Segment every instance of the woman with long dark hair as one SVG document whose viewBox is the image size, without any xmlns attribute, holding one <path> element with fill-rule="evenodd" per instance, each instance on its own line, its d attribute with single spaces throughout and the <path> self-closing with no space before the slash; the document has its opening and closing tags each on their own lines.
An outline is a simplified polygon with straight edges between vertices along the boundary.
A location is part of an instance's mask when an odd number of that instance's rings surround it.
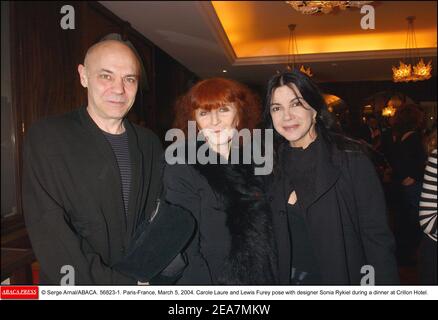
<svg viewBox="0 0 438 320">
<path fill-rule="evenodd" d="M 165 201 L 188 210 L 196 220 L 196 230 L 190 242 L 182 253 L 188 264 L 177 284 L 228 284 L 232 285 L 245 284 L 276 284 L 276 251 L 269 205 L 264 196 L 262 179 L 254 175 L 254 167 L 250 164 L 230 162 L 231 153 L 240 147 L 239 143 L 232 146 L 234 132 L 243 128 L 253 129 L 259 120 L 261 107 L 258 99 L 247 87 L 235 81 L 222 78 L 214 78 L 201 81 L 195 85 L 176 103 L 176 117 L 174 126 L 189 135 L 188 121 L 194 121 L 196 125 L 196 134 L 202 134 L 206 141 L 200 141 L 191 152 L 190 145 L 194 141 L 186 141 L 184 157 L 178 157 L 178 164 L 166 164 L 164 171 Z M 199 155 L 206 145 L 209 159 L 217 159 L 217 163 L 204 163 L 199 159 L 191 163 L 188 158 L 192 155 Z"/>
<path fill-rule="evenodd" d="M 394 239 L 388 227 L 384 195 L 374 168 L 359 144 L 352 140 L 331 131 L 332 123 L 323 98 L 318 88 L 309 77 L 298 71 L 294 71 L 274 75 L 269 81 L 267 90 L 266 105 L 263 112 L 265 128 L 274 130 L 274 171 L 268 183 L 268 193 L 271 204 L 275 234 L 277 239 L 280 283 L 287 284 L 317 285 L 380 284 L 394 284 L 399 282 L 394 253 Z"/>
</svg>

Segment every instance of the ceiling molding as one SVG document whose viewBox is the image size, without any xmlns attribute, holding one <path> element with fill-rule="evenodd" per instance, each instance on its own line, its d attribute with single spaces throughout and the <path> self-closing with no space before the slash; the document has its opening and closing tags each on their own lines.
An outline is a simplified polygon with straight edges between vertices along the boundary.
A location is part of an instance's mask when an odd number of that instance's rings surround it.
<svg viewBox="0 0 438 320">
<path fill-rule="evenodd" d="M 391 59 L 401 59 L 406 56 L 406 49 L 398 49 L 396 50 L 383 50 L 371 51 L 349 52 L 329 53 L 307 54 L 298 54 L 296 60 L 299 63 L 322 62 L 347 61 L 366 60 Z M 241 58 L 237 58 L 232 66 L 262 65 L 267 64 L 284 64 L 288 62 L 288 55 L 280 55 L 278 56 L 257 57 Z M 437 48 L 423 48 L 418 50 L 418 57 L 430 57 L 437 56 Z"/>
<path fill-rule="evenodd" d="M 200 13 L 206 24 L 210 29 L 224 53 L 230 65 L 234 64 L 237 58 L 237 56 L 227 36 L 217 15 L 213 6 L 210 1 L 195 1 L 196 6 Z"/>
<path fill-rule="evenodd" d="M 122 19 L 129 22 L 132 26 L 165 52 L 201 78 L 224 76 L 250 84 L 264 85 L 271 75 L 286 65 L 287 57 L 286 51 L 274 50 L 272 54 L 261 50 L 259 57 L 244 56 L 238 57 L 227 36 L 211 1 L 100 1 L 103 5 Z M 315 80 L 327 82 L 384 80 L 392 76 L 391 68 L 406 55 L 404 47 L 382 50 L 385 46 L 379 48 L 369 47 L 370 51 L 358 51 L 353 46 L 346 51 L 326 49 L 324 53 L 318 53 L 302 54 L 298 55 L 298 63 L 307 63 L 315 73 Z M 294 16 L 294 12 L 285 12 L 284 5 L 278 5 L 276 1 L 241 1 L 231 2 L 225 1 L 221 4 L 229 3 L 241 6 L 242 19 L 249 19 L 240 32 L 248 32 L 247 27 L 254 23 L 259 28 L 254 41 L 258 39 L 283 37 L 285 32 L 279 25 L 286 25 Z M 436 10 L 430 9 L 430 2 L 417 1 L 400 2 L 405 12 L 414 12 L 419 19 L 418 30 L 430 29 L 432 25 L 436 26 Z M 308 30 L 314 30 L 314 34 L 320 36 L 319 31 L 323 28 L 324 34 L 339 40 L 321 20 L 328 17 L 305 17 L 297 13 L 295 17 L 299 23 L 308 23 Z M 395 17 L 401 14 L 392 10 L 393 2 L 382 1 L 379 11 L 379 27 L 383 27 L 383 21 L 396 21 Z M 432 60 L 434 77 L 436 76 L 437 56 L 436 39 L 434 45 L 422 45 L 423 49 L 419 49 L 420 55 L 425 58 L 425 62 Z M 343 28 L 354 31 L 357 21 L 340 12 L 337 21 L 343 17 L 348 19 L 342 22 Z M 238 7 L 226 12 L 232 14 L 229 18 L 237 24 L 245 23 L 234 15 Z M 397 30 L 386 24 L 382 32 L 392 32 Z M 273 22 L 261 25 L 259 21 L 271 21 Z M 251 42 L 242 38 L 242 43 Z M 393 41 L 385 38 L 381 41 Z M 400 28 L 406 29 L 404 23 Z M 225 68 L 227 73 L 222 73 Z"/>
</svg>

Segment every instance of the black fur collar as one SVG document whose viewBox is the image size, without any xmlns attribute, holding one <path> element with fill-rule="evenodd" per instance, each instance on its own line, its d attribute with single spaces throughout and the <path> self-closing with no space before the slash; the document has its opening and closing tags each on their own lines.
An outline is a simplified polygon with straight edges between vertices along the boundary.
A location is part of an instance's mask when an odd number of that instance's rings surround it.
<svg viewBox="0 0 438 320">
<path fill-rule="evenodd" d="M 198 163 L 192 165 L 200 174 L 204 176 L 220 200 L 224 203 L 227 216 L 226 222 L 231 236 L 231 249 L 225 265 L 223 274 L 219 280 L 220 284 L 238 285 L 265 284 L 276 284 L 277 266 L 276 247 L 272 227 L 272 218 L 270 208 L 265 196 L 262 178 L 254 175 L 254 166 L 242 164 L 237 165 L 229 164 L 212 164 L 202 165 Z"/>
</svg>

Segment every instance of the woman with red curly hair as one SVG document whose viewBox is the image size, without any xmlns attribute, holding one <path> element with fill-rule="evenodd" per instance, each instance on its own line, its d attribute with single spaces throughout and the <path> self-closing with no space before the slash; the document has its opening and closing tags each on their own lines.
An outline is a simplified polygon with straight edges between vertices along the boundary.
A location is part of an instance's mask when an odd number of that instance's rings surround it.
<svg viewBox="0 0 438 320">
<path fill-rule="evenodd" d="M 208 146 L 207 153 L 221 162 L 202 164 L 197 161 L 194 165 L 187 161 L 188 153 L 184 155 L 186 162 L 177 164 L 166 164 L 164 172 L 165 201 L 190 211 L 196 221 L 196 230 L 190 242 L 183 251 L 187 265 L 177 284 L 227 284 L 231 285 L 246 284 L 276 284 L 276 252 L 269 206 L 264 199 L 263 182 L 260 177 L 254 175 L 254 165 L 241 163 L 234 164 L 229 161 L 236 130 L 255 128 L 260 118 L 261 107 L 258 97 L 245 86 L 235 81 L 222 78 L 213 78 L 201 81 L 191 88 L 176 104 L 176 118 L 174 127 L 181 129 L 187 134 L 189 121 L 195 121 L 197 133 L 204 136 L 205 142 L 195 143 L 197 152 L 202 145 Z M 192 143 L 186 140 L 185 145 Z"/>
</svg>

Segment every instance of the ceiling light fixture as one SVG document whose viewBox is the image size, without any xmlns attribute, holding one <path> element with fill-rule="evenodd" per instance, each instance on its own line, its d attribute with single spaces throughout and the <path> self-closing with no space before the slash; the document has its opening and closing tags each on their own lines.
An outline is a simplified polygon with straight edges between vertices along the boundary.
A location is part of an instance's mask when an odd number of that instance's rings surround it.
<svg viewBox="0 0 438 320">
<path fill-rule="evenodd" d="M 296 24 L 288 24 L 289 32 L 288 53 L 287 70 L 291 71 L 296 68 L 295 67 L 296 62 L 298 54 L 298 48 L 295 33 Z M 311 70 L 310 67 L 306 68 L 302 64 L 299 70 L 303 73 L 304 73 L 310 77 L 314 76 L 313 75 Z"/>
<path fill-rule="evenodd" d="M 406 18 L 408 22 L 408 28 L 406 40 L 406 46 L 405 61 L 399 61 L 399 67 L 392 67 L 393 75 L 393 82 L 408 82 L 412 81 L 414 82 L 419 81 L 426 80 L 431 78 L 432 68 L 432 61 L 429 61 L 426 66 L 423 60 L 420 56 L 419 51 L 417 47 L 416 38 L 414 28 L 414 24 L 415 16 L 410 16 Z M 416 56 L 419 61 L 415 64 L 415 58 Z"/>
<path fill-rule="evenodd" d="M 336 8 L 343 10 L 353 7 L 361 7 L 366 4 L 373 2 L 374 1 L 286 1 L 290 6 L 303 14 L 307 14 L 309 15 L 313 14 L 322 13 L 326 14 L 332 12 Z"/>
</svg>

